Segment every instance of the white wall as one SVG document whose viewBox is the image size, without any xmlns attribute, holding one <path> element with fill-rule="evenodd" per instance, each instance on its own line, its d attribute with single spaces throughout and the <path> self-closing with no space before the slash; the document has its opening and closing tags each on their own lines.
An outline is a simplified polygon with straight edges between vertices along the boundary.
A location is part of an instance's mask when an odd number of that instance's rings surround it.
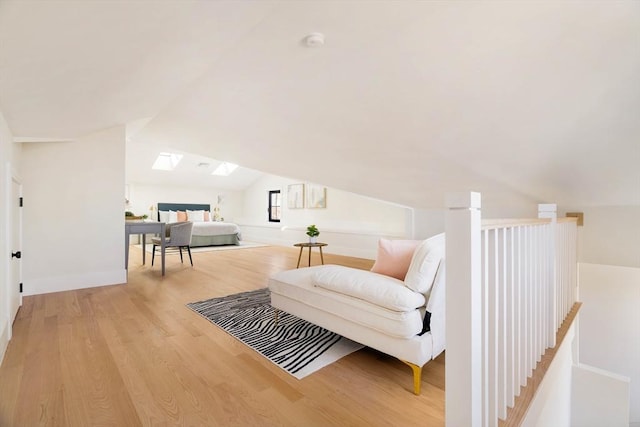
<svg viewBox="0 0 640 427">
<path fill-rule="evenodd" d="M 412 236 L 416 239 L 423 239 L 445 231 L 445 208 L 441 209 L 412 209 Z"/>
<path fill-rule="evenodd" d="M 152 216 L 149 207 L 153 205 L 156 207 L 158 202 L 170 203 L 187 203 L 210 204 L 212 209 L 216 206 L 218 196 L 221 195 L 224 199 L 220 207 L 221 216 L 227 221 L 234 222 L 242 214 L 244 201 L 243 196 L 243 192 L 224 190 L 207 187 L 189 186 L 178 186 L 156 185 L 145 183 L 128 182 L 130 206 L 127 209 L 138 215 L 146 214 Z"/>
<path fill-rule="evenodd" d="M 629 427 L 629 379 L 595 368 L 581 364 L 573 366 L 572 375 L 572 427 Z"/>
<path fill-rule="evenodd" d="M 580 285 L 578 298 L 584 303 L 580 312 L 579 335 L 579 362 L 631 378 L 630 422 L 640 423 L 640 268 L 625 267 L 597 264 L 580 263 L 579 268 Z"/>
<path fill-rule="evenodd" d="M 562 207 L 563 212 L 584 212 L 584 226 L 578 228 L 579 247 L 578 256 L 580 262 L 595 264 L 622 266 L 640 268 L 640 213 L 640 201 L 637 206 Z M 640 198 L 640 187 L 638 191 Z"/>
<path fill-rule="evenodd" d="M 640 360 L 640 310 L 640 243 L 640 200 L 630 200 L 636 205 L 620 206 L 560 206 L 560 212 L 584 212 L 584 226 L 578 228 L 579 292 L 579 299 L 583 304 L 580 314 L 579 339 L 579 362 L 631 378 L 630 422 L 640 424 L 640 364 L 636 361 Z"/>
<path fill-rule="evenodd" d="M 567 333 L 536 392 L 521 426 L 526 427 L 569 427 L 571 423 L 571 397 L 573 356 L 572 355 L 572 345 L 575 338 L 575 321 Z"/>
<path fill-rule="evenodd" d="M 288 185 L 302 183 L 301 181 L 270 175 L 265 175 L 259 179 L 251 186 L 245 190 L 244 212 L 241 220 L 246 224 L 261 225 L 269 224 L 267 211 L 268 195 L 268 190 L 280 190 L 283 198 L 283 208 L 280 226 L 301 227 L 314 223 L 321 229 L 370 232 L 383 234 L 403 236 L 406 232 L 405 225 L 405 213 L 408 208 L 331 188 L 327 188 L 327 207 L 323 209 L 289 209 L 287 205 L 287 197 Z"/>
<path fill-rule="evenodd" d="M 538 204 L 543 203 L 559 203 L 554 200 L 549 201 L 534 199 L 523 195 L 515 191 L 487 191 L 482 193 L 482 206 L 483 218 L 499 219 L 502 218 L 537 218 L 538 214 Z"/>
<path fill-rule="evenodd" d="M 239 220 L 244 226 L 244 234 L 248 238 L 286 246 L 296 242 L 305 240 L 304 229 L 307 225 L 314 223 L 320 227 L 322 235 L 321 240 L 331 244 L 326 248 L 326 252 L 374 259 L 379 237 L 424 239 L 444 231 L 445 209 L 415 209 L 362 196 L 330 188 L 327 189 L 327 209 L 288 209 L 286 205 L 288 185 L 304 182 L 271 175 L 266 175 L 245 191 L 244 212 Z M 483 216 L 490 218 L 537 218 L 537 202 L 514 193 L 501 193 L 491 192 L 483 195 Z M 268 190 L 281 190 L 284 205 L 281 223 L 269 223 L 267 219 L 267 198 Z"/>
<path fill-rule="evenodd" d="M 24 205 L 23 278 L 25 295 L 29 295 L 126 282 L 126 273 L 124 269 L 124 232 L 123 199 L 125 168 L 125 127 L 116 127 L 84 136 L 73 142 L 47 143 L 23 143 L 22 169 Z"/>
<path fill-rule="evenodd" d="M 327 188 L 327 207 L 323 209 L 288 209 L 287 204 L 288 185 L 302 183 L 302 181 L 269 175 L 264 175 L 244 192 L 244 211 L 242 217 L 238 219 L 245 239 L 287 246 L 308 240 L 305 231 L 307 225 L 316 223 L 321 233 L 319 241 L 329 243 L 325 252 L 374 259 L 376 254 L 377 242 L 380 237 L 403 238 L 410 235 L 410 209 L 405 207 L 365 197 L 331 188 Z M 268 223 L 268 190 L 281 190 L 283 203 L 281 223 Z"/>
<path fill-rule="evenodd" d="M 2 361 L 8 344 L 8 339 L 11 325 L 9 319 L 9 312 L 7 303 L 9 295 L 9 285 L 6 272 L 8 272 L 10 267 L 10 250 L 5 243 L 9 240 L 7 234 L 8 221 L 6 208 L 8 199 L 11 193 L 11 183 L 9 177 L 11 172 L 20 173 L 20 166 L 21 148 L 20 144 L 13 143 L 13 138 L 10 130 L 2 112 L 0 112 L 0 243 L 0 286 L 0 362 Z"/>
</svg>

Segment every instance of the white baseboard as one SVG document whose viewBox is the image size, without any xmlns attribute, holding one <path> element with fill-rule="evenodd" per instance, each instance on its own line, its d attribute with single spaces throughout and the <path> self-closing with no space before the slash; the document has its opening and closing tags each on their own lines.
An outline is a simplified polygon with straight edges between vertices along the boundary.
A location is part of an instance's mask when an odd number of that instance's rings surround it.
<svg viewBox="0 0 640 427">
<path fill-rule="evenodd" d="M 23 290 L 25 296 L 35 295 L 80 289 L 127 283 L 127 273 L 125 269 L 102 272 L 90 272 L 67 276 L 48 277 L 44 278 L 25 280 Z"/>
<path fill-rule="evenodd" d="M 355 257 L 367 259 L 375 259 L 377 252 L 379 238 L 391 238 L 395 237 L 384 233 L 364 232 L 357 232 L 346 230 L 323 230 L 318 240 L 329 245 L 323 248 L 323 253 Z M 271 226 L 242 225 L 242 230 L 243 239 L 274 245 L 291 247 L 295 243 L 307 241 L 308 237 L 306 236 L 303 228 L 284 227 L 283 229 Z"/>
<path fill-rule="evenodd" d="M 9 321 L 9 317 L 6 317 L 3 321 L 1 326 L 2 330 L 0 332 L 0 365 L 2 362 L 8 346 L 9 338 L 9 328 L 10 326 Z"/>
</svg>

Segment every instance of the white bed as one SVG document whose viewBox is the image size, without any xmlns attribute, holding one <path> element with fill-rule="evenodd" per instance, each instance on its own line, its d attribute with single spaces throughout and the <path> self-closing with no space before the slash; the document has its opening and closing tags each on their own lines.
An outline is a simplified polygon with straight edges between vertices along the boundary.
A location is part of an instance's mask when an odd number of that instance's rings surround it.
<svg viewBox="0 0 640 427">
<path fill-rule="evenodd" d="M 240 230 L 237 224 L 225 222 L 194 222 L 191 243 L 192 248 L 193 247 L 219 245 L 239 245 L 241 238 Z"/>
<path fill-rule="evenodd" d="M 177 222 L 181 220 L 189 220 L 194 223 L 190 247 L 229 245 L 239 245 L 241 238 L 240 229 L 237 224 L 228 222 L 212 221 L 210 205 L 206 204 L 200 204 L 158 203 L 158 220 L 165 222 Z M 185 214 L 178 216 L 178 212 Z"/>
</svg>

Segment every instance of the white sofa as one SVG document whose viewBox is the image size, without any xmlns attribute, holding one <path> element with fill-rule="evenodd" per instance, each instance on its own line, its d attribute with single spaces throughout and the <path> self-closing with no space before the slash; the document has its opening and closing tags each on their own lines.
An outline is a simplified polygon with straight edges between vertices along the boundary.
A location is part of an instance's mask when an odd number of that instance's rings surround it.
<svg viewBox="0 0 640 427">
<path fill-rule="evenodd" d="M 416 249 L 404 281 L 373 272 L 335 265 L 324 265 L 279 272 L 270 278 L 269 285 L 273 307 L 287 312 L 360 343 L 395 357 L 412 367 L 414 374 L 414 394 L 420 394 L 421 374 L 423 366 L 442 352 L 445 347 L 445 320 L 444 234 L 426 240 Z M 423 333 L 425 312 L 430 313 L 429 331 Z"/>
</svg>

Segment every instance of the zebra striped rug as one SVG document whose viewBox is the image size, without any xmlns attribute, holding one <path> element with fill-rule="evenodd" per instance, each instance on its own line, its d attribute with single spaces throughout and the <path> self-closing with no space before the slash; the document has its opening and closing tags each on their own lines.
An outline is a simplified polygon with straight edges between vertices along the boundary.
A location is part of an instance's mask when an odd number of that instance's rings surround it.
<svg viewBox="0 0 640 427">
<path fill-rule="evenodd" d="M 285 312 L 280 312 L 277 325 L 274 320 L 275 310 L 270 304 L 270 292 L 266 288 L 188 304 L 187 306 L 258 352 L 295 377 L 300 379 L 363 347 L 363 346 L 334 333 Z"/>
</svg>

